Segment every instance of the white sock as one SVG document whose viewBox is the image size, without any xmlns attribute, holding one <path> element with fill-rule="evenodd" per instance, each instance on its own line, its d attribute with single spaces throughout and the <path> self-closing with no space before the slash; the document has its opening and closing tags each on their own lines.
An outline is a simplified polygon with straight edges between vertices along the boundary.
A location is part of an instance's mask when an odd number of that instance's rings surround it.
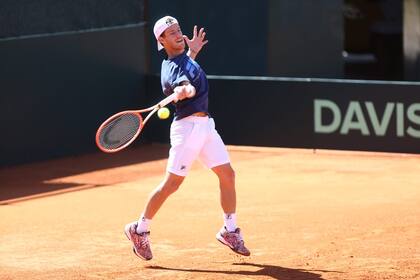
<svg viewBox="0 0 420 280">
<path fill-rule="evenodd" d="M 149 231 L 149 225 L 151 221 L 150 219 L 146 219 L 143 214 L 142 216 L 141 214 L 140 220 L 139 218 L 138 223 L 136 231 L 138 234 Z"/>
<path fill-rule="evenodd" d="M 229 232 L 234 232 L 236 229 L 237 228 L 236 223 L 236 214 L 234 213 L 224 213 L 223 216 L 224 220 L 224 224 L 226 228 Z"/>
</svg>

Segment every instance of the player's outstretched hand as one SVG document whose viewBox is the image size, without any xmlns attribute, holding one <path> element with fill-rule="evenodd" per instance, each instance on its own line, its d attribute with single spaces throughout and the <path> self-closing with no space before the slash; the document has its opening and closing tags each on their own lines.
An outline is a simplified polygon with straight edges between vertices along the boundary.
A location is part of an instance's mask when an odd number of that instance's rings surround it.
<svg viewBox="0 0 420 280">
<path fill-rule="evenodd" d="M 202 47 L 208 43 L 208 40 L 205 40 L 206 32 L 204 32 L 204 28 L 200 28 L 200 29 L 197 33 L 197 26 L 195 25 L 193 29 L 193 35 L 192 39 L 189 39 L 186 35 L 182 35 L 189 48 L 190 56 L 193 56 L 193 58 L 201 51 Z"/>
</svg>

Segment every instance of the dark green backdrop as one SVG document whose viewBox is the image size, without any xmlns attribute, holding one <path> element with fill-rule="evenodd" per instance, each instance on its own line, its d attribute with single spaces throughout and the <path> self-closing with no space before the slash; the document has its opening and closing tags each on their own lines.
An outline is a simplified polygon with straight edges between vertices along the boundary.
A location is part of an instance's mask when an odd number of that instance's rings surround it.
<svg viewBox="0 0 420 280">
<path fill-rule="evenodd" d="M 267 0 L 244 2 L 239 0 L 225 1 L 158 0 L 148 1 L 87 0 L 83 1 L 51 1 L 7 0 L 2 2 L 0 14 L 0 120 L 3 128 L 0 138 L 0 165 L 9 165 L 97 151 L 94 141 L 95 132 L 99 124 L 110 115 L 121 110 L 147 106 L 162 98 L 158 75 L 162 58 L 156 50 L 156 43 L 151 31 L 154 21 L 164 15 L 171 14 L 179 19 L 185 34 L 190 36 L 194 24 L 206 27 L 209 43 L 198 56 L 198 61 L 209 75 L 223 75 L 210 78 L 211 97 L 210 109 L 227 144 L 389 151 L 419 153 L 419 138 L 407 135 L 395 137 L 396 123 L 405 131 L 410 128 L 418 131 L 420 87 L 418 83 L 396 83 L 315 79 L 306 78 L 341 78 L 343 74 L 342 43 L 342 0 L 306 1 Z M 367 102 L 372 102 L 381 117 L 387 103 L 399 104 L 400 112 L 393 111 L 385 135 L 360 135 L 360 131 L 352 130 L 347 136 L 339 133 L 321 134 L 314 131 L 314 99 L 327 99 L 335 103 L 344 116 L 350 101 L 360 102 L 369 130 L 373 129 L 369 114 L 363 106 Z M 138 145 L 146 141 L 168 142 L 168 128 L 170 121 L 152 119 Z M 263 76 L 296 76 L 300 79 L 276 78 Z M 407 108 L 415 109 L 410 115 Z"/>
<path fill-rule="evenodd" d="M 0 106 L 0 119 L 3 127 L 0 139 L 0 165 L 21 163 L 67 155 L 73 155 L 96 150 L 94 144 L 95 130 L 101 122 L 112 113 L 128 108 L 137 108 L 145 99 L 145 74 L 147 70 L 144 54 L 144 27 L 140 25 L 128 28 L 26 39 L 22 39 L 0 42 L 0 79 L 1 83 Z"/>
</svg>

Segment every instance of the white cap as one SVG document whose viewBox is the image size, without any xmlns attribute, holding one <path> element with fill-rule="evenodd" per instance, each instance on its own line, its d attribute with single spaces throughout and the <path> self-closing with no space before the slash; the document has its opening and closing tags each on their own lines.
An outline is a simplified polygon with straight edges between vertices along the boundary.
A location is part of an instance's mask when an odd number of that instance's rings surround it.
<svg viewBox="0 0 420 280">
<path fill-rule="evenodd" d="M 178 24 L 178 21 L 173 17 L 169 16 L 165 16 L 157 21 L 156 22 L 153 29 L 155 37 L 157 41 L 157 45 L 158 49 L 159 50 L 163 49 L 163 47 L 158 40 L 158 39 L 165 30 L 169 27 L 175 24 Z"/>
</svg>

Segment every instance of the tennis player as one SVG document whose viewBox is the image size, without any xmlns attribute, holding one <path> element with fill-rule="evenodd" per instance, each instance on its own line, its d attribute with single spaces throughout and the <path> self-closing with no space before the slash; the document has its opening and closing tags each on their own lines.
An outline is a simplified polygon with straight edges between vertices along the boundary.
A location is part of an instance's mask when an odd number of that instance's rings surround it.
<svg viewBox="0 0 420 280">
<path fill-rule="evenodd" d="M 177 20 L 170 16 L 165 16 L 157 21 L 154 26 L 154 34 L 157 40 L 158 50 L 164 49 L 168 57 L 162 62 L 161 73 L 161 83 L 165 96 L 176 92 L 177 98 L 175 102 L 175 116 L 170 129 L 170 140 L 171 144 L 165 178 L 151 194 L 139 220 L 126 225 L 125 232 L 128 238 L 132 241 L 134 254 L 145 260 L 153 259 L 149 239 L 149 227 L 152 219 L 168 197 L 177 190 L 188 173 L 194 161 L 198 159 L 208 168 L 212 170 L 219 178 L 221 204 L 223 211 L 224 224 L 216 236 L 218 240 L 238 254 L 249 256 L 250 252 L 245 246 L 240 230 L 236 224 L 236 207 L 235 174 L 231 166 L 227 150 L 220 136 L 215 128 L 215 123 L 208 111 L 208 103 L 209 87 L 206 75 L 200 66 L 194 59 L 206 42 L 204 29 L 202 27 L 197 34 L 197 26 L 194 27 L 192 40 L 183 34 Z M 186 52 L 186 42 L 189 48 Z"/>
</svg>

